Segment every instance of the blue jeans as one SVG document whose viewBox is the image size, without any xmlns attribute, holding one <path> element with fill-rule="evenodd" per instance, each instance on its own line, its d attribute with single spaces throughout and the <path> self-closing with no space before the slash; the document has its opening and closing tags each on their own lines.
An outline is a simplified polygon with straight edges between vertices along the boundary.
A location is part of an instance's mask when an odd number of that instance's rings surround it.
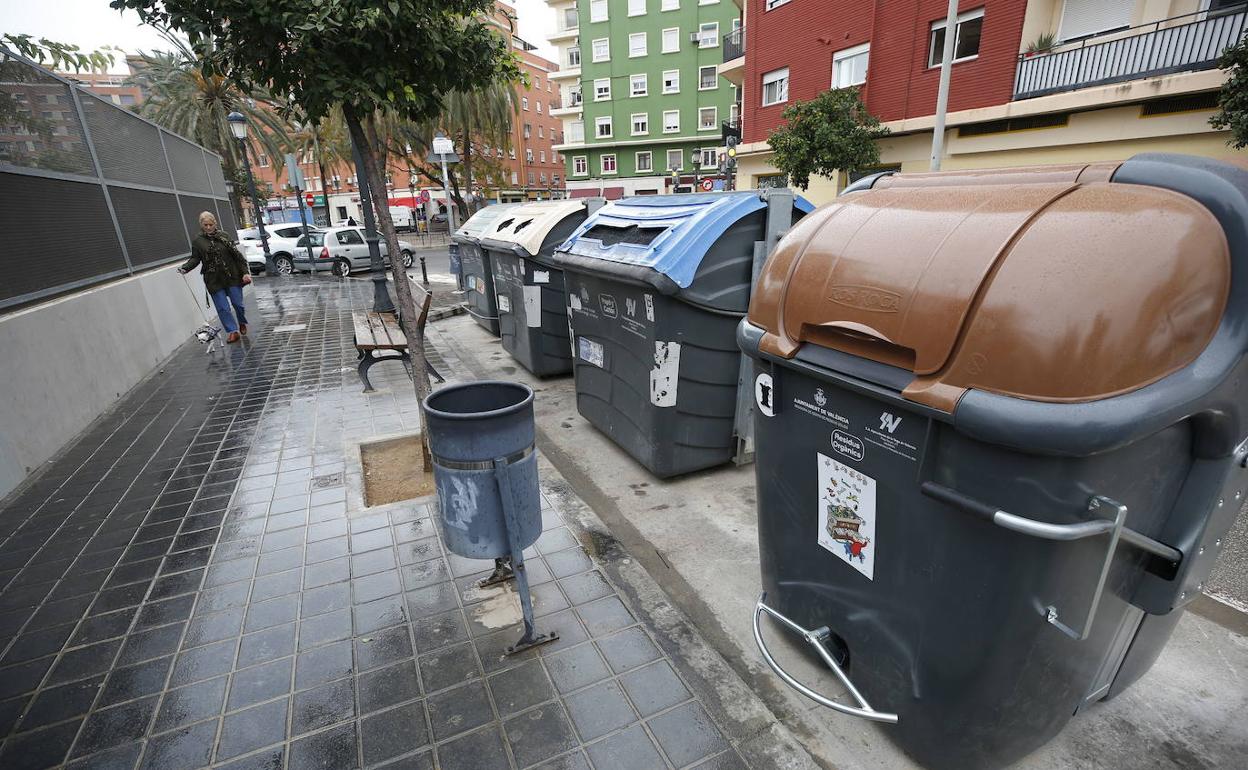
<svg viewBox="0 0 1248 770">
<path fill-rule="evenodd" d="M 239 328 L 238 324 L 247 325 L 245 314 L 242 286 L 233 286 L 211 293 L 211 297 L 219 317 L 226 331 L 230 333 L 237 332 Z M 237 315 L 237 323 L 234 316 Z M 233 305 L 233 312 L 230 310 Z"/>
</svg>

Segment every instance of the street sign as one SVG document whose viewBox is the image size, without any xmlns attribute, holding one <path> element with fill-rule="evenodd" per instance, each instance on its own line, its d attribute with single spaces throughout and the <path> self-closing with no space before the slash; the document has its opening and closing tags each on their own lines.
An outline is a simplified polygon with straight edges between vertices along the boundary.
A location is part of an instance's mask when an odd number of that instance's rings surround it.
<svg viewBox="0 0 1248 770">
<path fill-rule="evenodd" d="M 431 198 L 430 192 L 427 190 L 422 190 L 420 194 L 420 199 L 421 203 L 426 203 L 430 202 Z"/>
<path fill-rule="evenodd" d="M 316 197 L 313 193 L 309 192 L 305 194 L 305 199 L 306 205 L 310 207 L 314 206 Z"/>
<path fill-rule="evenodd" d="M 714 180 L 710 178 L 706 178 L 701 180 L 699 185 L 702 191 L 709 192 L 714 190 Z"/>
<path fill-rule="evenodd" d="M 454 153 L 454 148 L 453 141 L 446 137 L 434 137 L 432 144 L 433 153 L 439 155 L 448 155 Z"/>
</svg>

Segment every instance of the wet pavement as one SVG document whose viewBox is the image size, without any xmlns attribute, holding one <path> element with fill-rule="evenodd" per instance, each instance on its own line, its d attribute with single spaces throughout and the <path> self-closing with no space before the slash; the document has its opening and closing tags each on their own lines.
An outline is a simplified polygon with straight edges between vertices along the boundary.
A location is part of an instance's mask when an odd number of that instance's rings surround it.
<svg viewBox="0 0 1248 770">
<path fill-rule="evenodd" d="M 675 660 L 670 632 L 659 632 L 583 545 L 585 531 L 569 520 L 570 496 L 559 480 L 544 469 L 544 531 L 528 559 L 540 630 L 558 630 L 558 642 L 509 657 L 502 651 L 518 637 L 518 603 L 511 588 L 477 589 L 474 583 L 491 565 L 446 553 L 425 499 L 365 509 L 360 496 L 359 440 L 413 431 L 420 423 L 411 384 L 397 364 L 379 364 L 370 372 L 378 392 L 364 397 L 356 374 L 350 311 L 368 308 L 369 282 L 303 277 L 256 283 L 261 318 L 244 343 L 210 352 L 191 342 L 45 468 L 40 476 L 0 505 L 0 760 L 2 768 L 473 768 L 744 768 L 733 726 L 722 726 L 722 705 L 703 701 L 704 683 L 690 681 L 688 661 Z M 453 382 L 463 370 L 435 353 L 432 362 Z"/>
</svg>

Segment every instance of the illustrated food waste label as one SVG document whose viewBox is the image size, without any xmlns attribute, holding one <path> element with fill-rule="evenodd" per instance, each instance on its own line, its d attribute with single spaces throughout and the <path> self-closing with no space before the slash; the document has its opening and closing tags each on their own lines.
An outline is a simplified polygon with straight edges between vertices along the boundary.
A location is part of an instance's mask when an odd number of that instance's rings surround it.
<svg viewBox="0 0 1248 770">
<path fill-rule="evenodd" d="M 817 453 L 819 490 L 818 544 L 873 581 L 876 546 L 876 480 L 821 453 Z"/>
</svg>

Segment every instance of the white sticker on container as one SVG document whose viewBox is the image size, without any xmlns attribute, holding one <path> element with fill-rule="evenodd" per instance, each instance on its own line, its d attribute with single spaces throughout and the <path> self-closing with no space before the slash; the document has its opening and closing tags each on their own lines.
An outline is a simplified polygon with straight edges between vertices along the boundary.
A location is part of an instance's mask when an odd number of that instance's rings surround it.
<svg viewBox="0 0 1248 770">
<path fill-rule="evenodd" d="M 569 305 L 572 310 L 579 311 L 582 309 L 582 305 L 581 298 L 575 293 L 568 294 L 569 301 Z"/>
<path fill-rule="evenodd" d="M 655 407 L 671 407 L 676 405 L 678 388 L 680 351 L 681 347 L 680 343 L 655 341 L 654 366 L 650 373 L 650 400 Z"/>
<path fill-rule="evenodd" d="M 582 337 L 578 337 L 579 357 L 586 362 L 603 369 L 604 363 L 604 350 L 601 344 Z"/>
<path fill-rule="evenodd" d="M 476 292 L 480 294 L 485 294 L 485 284 L 484 280 L 480 277 L 474 277 L 475 285 Z"/>
<path fill-rule="evenodd" d="M 511 306 L 510 297 L 505 294 L 497 294 L 497 305 L 499 312 L 511 312 Z"/>
<path fill-rule="evenodd" d="M 644 300 L 647 320 L 653 323 L 655 319 L 654 310 L 654 304 L 652 295 L 647 292 L 644 296 Z"/>
<path fill-rule="evenodd" d="M 539 286 L 533 286 L 527 285 L 523 287 L 526 321 L 527 328 L 536 328 L 542 326 L 542 313 L 541 304 L 542 288 Z"/>
<path fill-rule="evenodd" d="M 532 282 L 535 284 L 548 284 L 550 281 L 550 275 L 549 271 L 533 270 Z"/>
<path fill-rule="evenodd" d="M 760 412 L 767 417 L 774 417 L 774 410 L 775 398 L 773 380 L 771 375 L 767 373 L 761 373 L 756 377 L 755 392 L 756 404 Z"/>
<path fill-rule="evenodd" d="M 873 581 L 876 526 L 876 483 L 874 479 L 821 453 L 817 453 L 819 487 L 818 544 Z"/>
</svg>

